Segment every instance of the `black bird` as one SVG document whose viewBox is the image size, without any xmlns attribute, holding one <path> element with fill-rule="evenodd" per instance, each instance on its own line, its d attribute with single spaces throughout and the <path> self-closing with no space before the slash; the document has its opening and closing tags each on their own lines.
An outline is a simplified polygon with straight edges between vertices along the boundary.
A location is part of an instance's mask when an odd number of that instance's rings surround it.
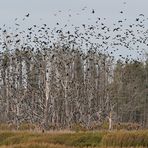
<svg viewBox="0 0 148 148">
<path fill-rule="evenodd" d="M 17 37 L 19 35 L 17 34 L 14 36 Z"/>
<path fill-rule="evenodd" d="M 95 12 L 94 8 L 92 11 L 93 15 Z"/>
<path fill-rule="evenodd" d="M 144 18 L 144 14 L 139 14 L 139 16 L 143 16 Z"/>
<path fill-rule="evenodd" d="M 118 27 L 116 28 L 115 29 L 114 27 L 113 32 L 116 31 L 117 31 L 121 28 Z"/>
<path fill-rule="evenodd" d="M 85 24 L 83 24 L 82 25 L 85 29 Z"/>
<path fill-rule="evenodd" d="M 119 20 L 118 23 L 122 23 L 122 20 Z"/>
<path fill-rule="evenodd" d="M 11 37 L 9 36 L 9 35 L 5 37 L 7 38 Z"/>
<path fill-rule="evenodd" d="M 21 26 L 17 23 L 14 25 L 19 26 Z"/>
<path fill-rule="evenodd" d="M 27 17 L 31 16 L 30 15 L 29 12 L 26 16 Z"/>
<path fill-rule="evenodd" d="M 29 30 L 33 29 L 31 28 L 33 27 L 29 28 L 27 29 Z"/>
<path fill-rule="evenodd" d="M 20 41 L 20 39 L 15 42 L 17 43 L 21 42 Z"/>
</svg>

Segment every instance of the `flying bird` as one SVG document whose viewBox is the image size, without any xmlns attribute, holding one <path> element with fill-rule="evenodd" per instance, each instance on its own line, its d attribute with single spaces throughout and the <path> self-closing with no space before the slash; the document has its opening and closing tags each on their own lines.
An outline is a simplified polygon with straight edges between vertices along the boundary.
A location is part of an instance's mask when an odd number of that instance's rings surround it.
<svg viewBox="0 0 148 148">
<path fill-rule="evenodd" d="M 24 16 L 28 17 L 31 15 L 29 13 L 26 15 Z"/>
<path fill-rule="evenodd" d="M 92 14 L 96 13 L 95 12 L 94 8 L 92 11 Z"/>
</svg>

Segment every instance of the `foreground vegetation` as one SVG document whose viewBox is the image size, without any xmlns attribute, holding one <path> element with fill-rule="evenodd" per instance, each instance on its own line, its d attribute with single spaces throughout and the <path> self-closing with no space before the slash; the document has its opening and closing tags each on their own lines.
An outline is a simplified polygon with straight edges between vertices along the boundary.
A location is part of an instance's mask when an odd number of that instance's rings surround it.
<svg viewBox="0 0 148 148">
<path fill-rule="evenodd" d="M 45 133 L 21 131 L 1 131 L 0 134 L 0 147 L 5 148 L 33 148 L 55 148 L 59 147 L 63 148 L 72 147 L 119 147 L 138 147 L 142 148 L 144 147 L 148 147 L 148 132 L 147 130 L 135 131 L 124 131 L 120 130 L 122 131 L 114 131 L 110 132 L 106 131 L 94 132 L 79 132 L 75 133 L 71 132 L 70 133 L 66 132 L 51 132 Z"/>
</svg>

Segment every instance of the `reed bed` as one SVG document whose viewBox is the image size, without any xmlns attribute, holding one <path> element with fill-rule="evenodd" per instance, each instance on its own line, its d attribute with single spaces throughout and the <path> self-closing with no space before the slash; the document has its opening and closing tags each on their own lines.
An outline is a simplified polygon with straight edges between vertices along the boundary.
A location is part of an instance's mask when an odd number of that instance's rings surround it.
<svg viewBox="0 0 148 148">
<path fill-rule="evenodd" d="M 142 148 L 147 148 L 148 146 L 148 130 L 141 130 L 139 131 L 110 131 L 112 132 L 106 131 L 85 132 L 72 133 L 68 132 L 67 134 L 64 130 L 64 132 L 47 132 L 47 133 L 23 131 L 0 131 L 0 148 L 51 148 L 62 148 L 81 147 L 89 147 L 110 148 L 125 148 L 137 148 L 135 147 Z"/>
</svg>

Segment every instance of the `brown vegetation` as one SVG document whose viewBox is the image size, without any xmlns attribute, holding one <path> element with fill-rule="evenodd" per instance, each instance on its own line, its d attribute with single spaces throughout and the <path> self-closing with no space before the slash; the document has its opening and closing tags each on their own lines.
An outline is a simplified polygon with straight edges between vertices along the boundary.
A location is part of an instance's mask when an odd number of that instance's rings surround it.
<svg viewBox="0 0 148 148">
<path fill-rule="evenodd" d="M 1 131 L 0 134 L 0 147 L 5 148 L 27 148 L 55 148 L 59 147 L 63 148 L 78 147 L 111 147 L 118 147 L 116 148 L 125 147 L 137 147 L 141 148 L 144 147 L 148 147 L 148 132 L 147 130 L 143 131 L 126 131 L 120 130 L 122 131 L 115 131 L 109 132 L 105 131 L 97 132 L 81 132 L 77 133 L 55 132 L 50 132 L 40 133 L 36 132 L 12 131 Z"/>
</svg>

